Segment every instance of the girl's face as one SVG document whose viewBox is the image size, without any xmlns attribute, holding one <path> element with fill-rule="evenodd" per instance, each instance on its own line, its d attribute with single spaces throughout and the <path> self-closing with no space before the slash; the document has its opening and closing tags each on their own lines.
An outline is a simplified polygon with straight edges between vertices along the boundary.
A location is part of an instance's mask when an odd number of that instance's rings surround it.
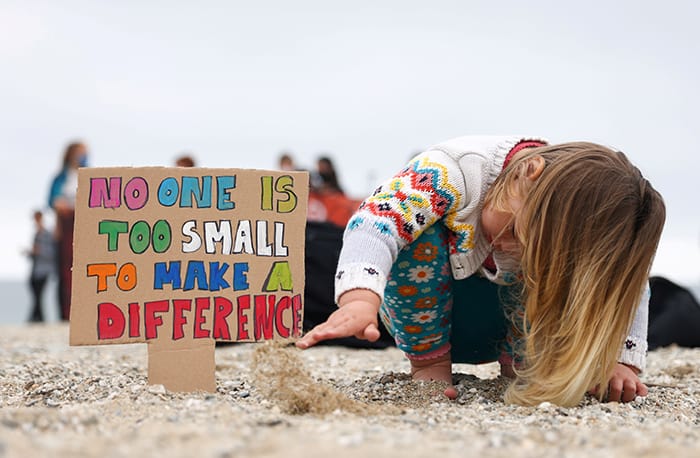
<svg viewBox="0 0 700 458">
<path fill-rule="evenodd" d="M 524 204 L 526 189 L 530 189 L 532 185 L 541 175 L 545 167 L 545 159 L 539 155 L 533 155 L 526 160 L 523 167 L 523 172 L 520 176 L 515 178 L 517 182 L 513 184 L 517 191 L 505 203 L 508 211 L 497 210 L 487 205 L 483 208 L 481 215 L 481 226 L 487 240 L 496 251 L 517 255 L 521 254 L 522 246 L 517 231 L 517 217 Z"/>
<path fill-rule="evenodd" d="M 481 218 L 481 224 L 484 234 L 494 250 L 506 253 L 517 254 L 521 251 L 521 245 L 516 233 L 516 217 L 523 204 L 523 200 L 518 197 L 513 197 L 508 200 L 509 211 L 496 210 L 489 206 L 485 206 L 482 211 Z"/>
</svg>

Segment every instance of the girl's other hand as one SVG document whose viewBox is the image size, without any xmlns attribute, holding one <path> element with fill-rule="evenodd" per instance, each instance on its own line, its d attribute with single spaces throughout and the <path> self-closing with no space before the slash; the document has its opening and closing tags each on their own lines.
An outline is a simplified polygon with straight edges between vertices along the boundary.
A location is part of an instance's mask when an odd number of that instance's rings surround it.
<svg viewBox="0 0 700 458">
<path fill-rule="evenodd" d="M 306 349 L 324 340 L 352 336 L 373 342 L 380 338 L 377 319 L 380 300 L 376 294 L 368 290 L 353 290 L 343 294 L 340 299 L 340 308 L 331 314 L 325 322 L 315 327 L 295 343 L 298 348 Z"/>
<path fill-rule="evenodd" d="M 638 396 L 645 396 L 649 393 L 646 385 L 642 383 L 637 374 L 639 371 L 635 368 L 618 362 L 609 381 L 608 394 L 608 402 L 628 402 L 632 401 Z"/>
<path fill-rule="evenodd" d="M 638 369 L 618 362 L 609 381 L 607 400 L 609 402 L 628 402 L 632 401 L 638 396 L 646 396 L 648 392 L 647 386 L 638 378 Z M 596 394 L 598 390 L 597 387 L 589 392 L 592 394 Z"/>
</svg>

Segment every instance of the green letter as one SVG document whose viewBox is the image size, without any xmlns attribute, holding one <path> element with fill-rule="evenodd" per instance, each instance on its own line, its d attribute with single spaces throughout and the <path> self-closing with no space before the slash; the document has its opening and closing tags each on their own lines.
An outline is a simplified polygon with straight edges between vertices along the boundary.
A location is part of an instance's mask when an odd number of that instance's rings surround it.
<svg viewBox="0 0 700 458">
<path fill-rule="evenodd" d="M 272 267 L 267 278 L 264 283 L 262 290 L 266 292 L 272 292 L 281 289 L 284 291 L 292 291 L 293 285 L 291 271 L 288 261 L 278 261 L 273 263 Z"/>
</svg>

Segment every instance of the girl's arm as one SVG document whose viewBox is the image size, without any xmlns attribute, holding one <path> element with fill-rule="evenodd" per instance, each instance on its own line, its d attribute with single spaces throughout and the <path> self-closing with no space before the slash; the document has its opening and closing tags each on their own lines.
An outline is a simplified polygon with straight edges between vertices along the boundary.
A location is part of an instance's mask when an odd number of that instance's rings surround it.
<svg viewBox="0 0 700 458">
<path fill-rule="evenodd" d="M 430 150 L 416 157 L 401 171 L 378 187 L 364 202 L 348 223 L 343 238 L 343 245 L 336 274 L 335 288 L 336 302 L 347 291 L 360 288 L 374 291 L 382 301 L 387 278 L 399 251 L 411 243 L 432 225 L 449 214 L 470 205 L 477 207 L 471 200 L 479 198 L 482 186 L 480 179 L 484 159 L 475 155 L 468 164 L 461 164 L 443 151 Z M 477 170 L 472 179 L 465 181 L 464 167 Z"/>
<path fill-rule="evenodd" d="M 638 396 L 645 396 L 649 393 L 646 385 L 639 379 L 638 374 L 645 368 L 646 362 L 647 343 L 648 309 L 650 294 L 650 288 L 647 284 L 634 318 L 627 338 L 623 345 L 620 359 L 613 372 L 608 384 L 607 400 L 615 402 L 630 402 Z"/>
<path fill-rule="evenodd" d="M 648 310 L 651 291 L 648 283 L 641 297 L 639 306 L 637 308 L 628 336 L 623 345 L 619 362 L 626 365 L 635 367 L 639 373 L 644 370 L 646 365 L 646 355 L 648 346 L 647 341 L 648 319 L 649 314 Z"/>
<path fill-rule="evenodd" d="M 325 322 L 317 326 L 297 342 L 299 348 L 308 348 L 323 340 L 351 336 L 372 341 L 379 339 L 377 318 L 388 276 L 400 250 L 411 243 L 433 224 L 450 212 L 464 207 L 474 195 L 478 196 L 482 185 L 477 179 L 471 180 L 469 190 L 465 185 L 465 178 L 457 161 L 441 151 L 428 151 L 416 157 L 400 172 L 377 188 L 372 196 L 368 197 L 350 220 L 344 234 L 343 245 L 336 273 L 335 287 L 336 301 L 340 307 Z M 477 170 L 481 167 L 481 162 L 474 158 Z"/>
</svg>

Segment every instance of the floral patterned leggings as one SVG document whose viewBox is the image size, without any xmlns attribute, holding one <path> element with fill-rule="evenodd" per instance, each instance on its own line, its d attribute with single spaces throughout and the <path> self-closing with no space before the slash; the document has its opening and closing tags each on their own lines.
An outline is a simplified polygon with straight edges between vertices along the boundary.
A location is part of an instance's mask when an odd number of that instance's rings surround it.
<svg viewBox="0 0 700 458">
<path fill-rule="evenodd" d="M 473 364 L 496 361 L 512 361 L 513 335 L 511 321 L 505 312 L 514 308 L 504 305 L 509 294 L 502 294 L 507 288 L 498 286 L 476 274 L 464 280 L 453 280 L 449 259 L 448 235 L 449 230 L 439 223 L 427 229 L 419 238 L 402 250 L 393 266 L 385 291 L 384 303 L 380 309 L 380 317 L 395 339 L 398 347 L 411 359 L 425 359 L 436 358 L 451 350 L 452 362 Z"/>
</svg>

